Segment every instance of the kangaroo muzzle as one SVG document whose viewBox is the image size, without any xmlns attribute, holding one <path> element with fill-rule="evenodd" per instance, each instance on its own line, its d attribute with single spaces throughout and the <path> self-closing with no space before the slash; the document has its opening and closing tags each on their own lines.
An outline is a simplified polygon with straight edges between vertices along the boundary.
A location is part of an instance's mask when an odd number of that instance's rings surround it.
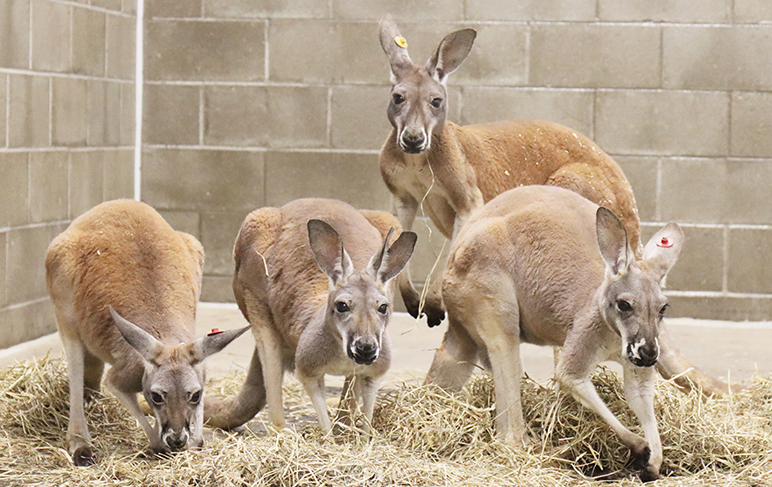
<svg viewBox="0 0 772 487">
<path fill-rule="evenodd" d="M 186 427 L 179 431 L 175 431 L 170 428 L 163 431 L 162 438 L 165 444 L 173 451 L 179 451 L 185 449 L 188 443 L 189 437 L 190 436 Z"/>
<path fill-rule="evenodd" d="M 425 151 L 428 147 L 428 139 L 423 129 L 419 131 L 410 131 L 406 129 L 403 130 L 399 139 L 400 146 L 406 153 L 417 154 Z"/>
<path fill-rule="evenodd" d="M 629 342 L 627 345 L 626 350 L 628 358 L 635 366 L 644 367 L 650 367 L 656 364 L 659 356 L 659 347 L 657 339 L 649 340 L 641 338 L 633 342 Z"/>
<path fill-rule="evenodd" d="M 347 348 L 348 356 L 356 363 L 360 365 L 370 365 L 379 357 L 379 345 L 375 340 L 358 337 L 349 341 L 349 344 Z"/>
</svg>

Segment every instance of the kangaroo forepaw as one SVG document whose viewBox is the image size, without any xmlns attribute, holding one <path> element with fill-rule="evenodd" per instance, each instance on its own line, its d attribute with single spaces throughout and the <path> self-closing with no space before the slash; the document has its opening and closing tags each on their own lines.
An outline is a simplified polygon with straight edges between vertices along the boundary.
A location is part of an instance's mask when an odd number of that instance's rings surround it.
<svg viewBox="0 0 772 487">
<path fill-rule="evenodd" d="M 649 447 L 646 446 L 637 452 L 633 450 L 631 453 L 630 468 L 640 472 L 639 477 L 643 482 L 647 482 L 659 479 L 659 469 L 650 464 L 651 451 Z"/>
<path fill-rule="evenodd" d="M 73 462 L 75 466 L 82 466 L 87 467 L 96 464 L 96 460 L 92 451 L 89 446 L 82 446 L 75 450 L 72 456 Z"/>
</svg>

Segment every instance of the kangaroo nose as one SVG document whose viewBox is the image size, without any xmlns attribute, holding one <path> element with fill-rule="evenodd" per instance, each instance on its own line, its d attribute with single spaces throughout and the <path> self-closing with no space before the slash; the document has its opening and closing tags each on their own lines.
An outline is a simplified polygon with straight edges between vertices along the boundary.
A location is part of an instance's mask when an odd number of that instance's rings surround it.
<svg viewBox="0 0 772 487">
<path fill-rule="evenodd" d="M 651 342 L 644 339 L 640 339 L 633 343 L 629 343 L 627 347 L 627 356 L 634 365 L 642 367 L 649 367 L 654 365 L 657 361 L 659 354 L 658 344 L 656 342 Z"/>
<path fill-rule="evenodd" d="M 168 447 L 172 450 L 181 450 L 187 445 L 188 441 L 188 436 L 187 432 L 183 431 L 182 433 L 169 433 L 165 436 L 164 440 Z"/>
<path fill-rule="evenodd" d="M 402 136 L 401 139 L 403 150 L 409 153 L 420 153 L 423 149 L 425 145 L 425 137 L 421 132 L 413 134 L 405 131 Z"/>
<path fill-rule="evenodd" d="M 377 358 L 379 354 L 379 351 L 377 343 L 366 340 L 355 340 L 349 348 L 349 355 L 357 364 L 366 365 L 372 364 Z"/>
</svg>

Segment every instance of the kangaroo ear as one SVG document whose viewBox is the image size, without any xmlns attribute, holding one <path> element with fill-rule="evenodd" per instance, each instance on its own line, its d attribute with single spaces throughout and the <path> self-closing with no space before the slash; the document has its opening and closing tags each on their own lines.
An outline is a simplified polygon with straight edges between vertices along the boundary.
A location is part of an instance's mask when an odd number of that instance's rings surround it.
<svg viewBox="0 0 772 487">
<path fill-rule="evenodd" d="M 242 328 L 221 332 L 214 332 L 200 338 L 189 344 L 194 359 L 194 363 L 199 363 L 209 356 L 220 351 L 237 338 L 251 328 L 251 325 Z"/>
<path fill-rule="evenodd" d="M 407 47 L 407 42 L 401 34 L 391 15 L 387 14 L 381 18 L 379 25 L 379 37 L 381 45 L 388 58 L 391 69 L 391 80 L 393 84 L 397 82 L 407 72 L 415 66 L 408 54 Z"/>
<path fill-rule="evenodd" d="M 410 232 L 402 232 L 395 242 L 386 250 L 394 230 L 393 226 L 389 231 L 384 242 L 383 248 L 371 259 L 370 268 L 377 279 L 384 284 L 399 274 L 408 262 L 414 250 L 415 244 L 417 240 L 417 234 Z"/>
<path fill-rule="evenodd" d="M 115 323 L 122 336 L 147 362 L 153 363 L 162 347 L 161 343 L 151 335 L 119 315 L 111 305 L 109 309 Z"/>
<path fill-rule="evenodd" d="M 599 207 L 596 213 L 596 226 L 597 238 L 600 252 L 607 266 L 607 271 L 612 275 L 616 276 L 625 274 L 632 263 L 634 259 L 633 253 L 628 244 L 626 231 L 621 221 L 608 209 L 604 207 Z"/>
<path fill-rule="evenodd" d="M 428 61 L 425 67 L 440 83 L 445 84 L 447 77 L 458 68 L 470 52 L 476 37 L 476 31 L 472 29 L 463 29 L 447 35 L 441 42 Z"/>
<path fill-rule="evenodd" d="M 332 226 L 325 222 L 320 220 L 310 220 L 307 225 L 310 245 L 317 263 L 320 268 L 329 278 L 334 286 L 341 279 L 348 277 L 353 271 L 353 265 L 348 253 L 344 250 L 342 242 L 338 233 Z"/>
<path fill-rule="evenodd" d="M 683 231 L 678 224 L 671 222 L 656 233 L 648 242 L 644 248 L 643 253 L 643 260 L 650 262 L 660 273 L 660 280 L 664 279 L 672 266 L 674 265 L 683 247 L 685 239 Z"/>
</svg>

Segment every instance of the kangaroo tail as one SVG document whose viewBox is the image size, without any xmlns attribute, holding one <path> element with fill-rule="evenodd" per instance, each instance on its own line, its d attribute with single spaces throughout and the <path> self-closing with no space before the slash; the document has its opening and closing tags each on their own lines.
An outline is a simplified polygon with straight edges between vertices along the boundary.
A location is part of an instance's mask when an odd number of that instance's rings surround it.
<svg viewBox="0 0 772 487">
<path fill-rule="evenodd" d="M 204 420 L 210 427 L 224 429 L 232 429 L 244 424 L 253 418 L 266 404 L 266 394 L 263 379 L 261 363 L 256 349 L 253 354 L 245 382 L 237 395 L 228 398 L 206 397 L 204 404 Z"/>
</svg>

